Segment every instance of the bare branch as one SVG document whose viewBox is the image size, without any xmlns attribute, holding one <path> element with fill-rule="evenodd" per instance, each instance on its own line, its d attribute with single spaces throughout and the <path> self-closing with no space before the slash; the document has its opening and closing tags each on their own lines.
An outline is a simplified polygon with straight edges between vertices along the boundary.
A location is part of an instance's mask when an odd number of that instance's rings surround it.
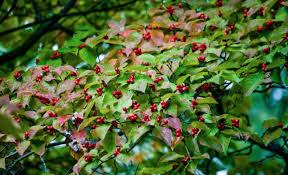
<svg viewBox="0 0 288 175">
<path fill-rule="evenodd" d="M 6 18 L 8 18 L 9 15 L 16 6 L 18 0 L 14 0 L 12 6 L 11 7 L 8 11 L 3 17 L 0 21 L 0 24 L 4 22 Z"/>
</svg>

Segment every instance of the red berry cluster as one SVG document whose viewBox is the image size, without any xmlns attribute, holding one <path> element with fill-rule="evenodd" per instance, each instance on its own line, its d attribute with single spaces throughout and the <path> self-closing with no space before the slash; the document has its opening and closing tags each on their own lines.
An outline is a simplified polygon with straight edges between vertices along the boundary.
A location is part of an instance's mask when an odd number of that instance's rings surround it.
<svg viewBox="0 0 288 175">
<path fill-rule="evenodd" d="M 159 114 L 156 121 L 159 123 L 161 122 L 162 118 L 161 114 L 160 116 Z"/>
<path fill-rule="evenodd" d="M 217 127 L 219 130 L 224 130 L 225 128 L 224 124 L 218 124 Z"/>
<path fill-rule="evenodd" d="M 95 157 L 92 156 L 88 153 L 85 157 L 85 161 L 88 162 L 89 162 Z"/>
<path fill-rule="evenodd" d="M 131 74 L 129 79 L 127 81 L 128 84 L 134 84 L 134 78 L 135 78 L 134 74 Z"/>
<path fill-rule="evenodd" d="M 272 20 L 268 20 L 265 25 L 267 26 L 265 27 L 268 27 L 271 31 L 273 28 L 273 21 Z"/>
<path fill-rule="evenodd" d="M 265 8 L 261 7 L 258 12 L 259 15 L 262 16 L 264 15 L 264 9 Z"/>
<path fill-rule="evenodd" d="M 94 69 L 95 73 L 97 74 L 101 72 L 101 70 L 99 66 L 97 65 Z"/>
<path fill-rule="evenodd" d="M 116 97 L 118 99 L 122 96 L 122 92 L 119 90 L 117 90 L 113 92 L 112 95 Z"/>
<path fill-rule="evenodd" d="M 199 19 L 206 19 L 206 17 L 204 13 L 202 13 L 201 15 L 200 13 Z"/>
<path fill-rule="evenodd" d="M 87 46 L 86 45 L 85 43 L 80 45 L 79 44 L 79 49 L 81 49 Z"/>
<path fill-rule="evenodd" d="M 143 35 L 143 39 L 147 39 L 147 40 L 151 38 L 151 35 L 149 31 L 148 31 L 144 34 Z"/>
<path fill-rule="evenodd" d="M 150 116 L 146 114 L 145 114 L 143 119 L 142 120 L 143 124 L 145 122 L 147 122 L 151 121 Z"/>
<path fill-rule="evenodd" d="M 177 86 L 176 91 L 178 91 L 182 93 L 183 92 L 188 92 L 189 88 L 189 86 L 185 86 L 182 84 L 178 85 Z"/>
<path fill-rule="evenodd" d="M 37 75 L 36 78 L 36 82 L 40 82 L 42 79 L 42 75 Z"/>
<path fill-rule="evenodd" d="M 181 160 L 182 163 L 186 165 L 189 160 L 190 162 L 190 158 L 191 157 L 187 156 Z"/>
<path fill-rule="evenodd" d="M 73 124 L 77 127 L 83 122 L 83 118 L 77 117 L 76 117 L 73 122 L 75 123 Z"/>
<path fill-rule="evenodd" d="M 173 24 L 166 29 L 169 31 L 173 30 L 177 27 L 175 26 L 177 25 Z"/>
<path fill-rule="evenodd" d="M 175 42 L 179 39 L 178 38 L 175 34 L 170 41 L 171 42 Z"/>
<path fill-rule="evenodd" d="M 54 98 L 54 96 L 51 100 L 51 104 L 54 105 L 59 101 L 59 98 Z"/>
<path fill-rule="evenodd" d="M 124 112 L 127 112 L 128 109 L 125 107 L 122 108 Z"/>
<path fill-rule="evenodd" d="M 247 18 L 248 9 L 244 9 L 244 16 L 243 14 L 244 18 Z"/>
<path fill-rule="evenodd" d="M 154 92 L 156 89 L 154 84 L 153 84 L 149 84 L 149 88 L 153 90 Z"/>
<path fill-rule="evenodd" d="M 120 72 L 119 68 L 115 68 L 115 71 L 118 76 L 120 73 Z"/>
<path fill-rule="evenodd" d="M 156 112 L 157 111 L 157 107 L 156 104 L 154 104 L 150 106 L 151 113 L 152 112 Z"/>
<path fill-rule="evenodd" d="M 263 30 L 263 26 L 259 26 L 257 30 L 258 32 L 262 32 Z"/>
<path fill-rule="evenodd" d="M 38 91 L 36 91 L 34 95 L 35 97 L 39 98 L 41 103 L 44 104 L 49 104 L 50 102 L 51 101 L 47 98 L 42 96 L 43 95 L 38 95 L 36 94 L 40 92 Z"/>
<path fill-rule="evenodd" d="M 78 85 L 79 84 L 81 79 L 80 78 L 76 78 L 75 80 L 75 84 Z"/>
<path fill-rule="evenodd" d="M 54 133 L 54 131 L 53 126 L 47 126 L 46 128 L 49 132 L 50 135 L 53 135 Z"/>
<path fill-rule="evenodd" d="M 186 36 L 183 36 L 181 40 L 179 41 L 182 42 L 186 42 Z"/>
<path fill-rule="evenodd" d="M 167 125 L 168 124 L 168 120 L 166 119 L 165 119 L 161 122 L 165 125 Z"/>
<path fill-rule="evenodd" d="M 223 4 L 222 0 L 219 1 L 214 4 L 219 7 L 221 7 Z"/>
<path fill-rule="evenodd" d="M 199 128 L 192 128 L 192 131 L 191 136 L 195 136 L 199 131 Z"/>
<path fill-rule="evenodd" d="M 88 102 L 92 97 L 93 96 L 89 94 L 85 97 L 85 101 Z"/>
<path fill-rule="evenodd" d="M 24 134 L 24 138 L 27 139 L 29 138 L 29 132 L 25 132 Z"/>
<path fill-rule="evenodd" d="M 196 100 L 193 99 L 189 102 L 193 103 L 191 105 L 192 109 L 194 109 L 196 105 L 197 107 L 198 103 Z"/>
<path fill-rule="evenodd" d="M 59 53 L 56 51 L 54 51 L 52 55 L 49 57 L 52 59 L 59 58 L 60 57 L 60 53 Z"/>
<path fill-rule="evenodd" d="M 16 79 L 17 80 L 21 80 L 22 79 L 22 75 L 18 72 L 16 72 L 15 71 L 14 76 Z"/>
<path fill-rule="evenodd" d="M 56 117 L 57 115 L 55 112 L 51 111 L 49 111 L 48 114 L 50 117 Z"/>
<path fill-rule="evenodd" d="M 180 129 L 176 129 L 176 137 L 180 137 L 182 133 L 182 130 Z"/>
<path fill-rule="evenodd" d="M 103 117 L 101 117 L 97 119 L 97 123 L 99 124 L 103 124 L 104 123 L 104 119 L 106 118 Z"/>
<path fill-rule="evenodd" d="M 283 5 L 281 4 L 285 1 L 283 0 L 279 0 L 278 3 L 279 5 Z"/>
<path fill-rule="evenodd" d="M 96 90 L 99 96 L 102 96 L 103 91 L 102 93 L 103 87 L 102 86 L 96 89 Z"/>
<path fill-rule="evenodd" d="M 285 35 L 286 36 L 282 37 L 288 41 L 288 30 L 285 34 Z"/>
<path fill-rule="evenodd" d="M 199 121 L 201 122 L 205 122 L 205 118 L 203 117 L 199 117 Z"/>
<path fill-rule="evenodd" d="M 116 156 L 119 154 L 120 154 L 120 152 L 121 148 L 119 147 L 117 147 L 114 152 L 113 155 Z"/>
<path fill-rule="evenodd" d="M 204 62 L 205 60 L 205 56 L 200 56 L 196 59 L 198 59 L 198 61 Z"/>
<path fill-rule="evenodd" d="M 154 83 L 157 83 L 163 80 L 163 77 L 158 77 L 160 78 L 156 78 L 154 81 Z"/>
<path fill-rule="evenodd" d="M 221 17 L 222 16 L 222 12 L 220 11 L 218 11 L 218 16 Z"/>
<path fill-rule="evenodd" d="M 239 128 L 239 120 L 237 119 L 233 119 L 231 120 L 232 122 L 232 126 L 236 126 L 234 127 Z"/>
<path fill-rule="evenodd" d="M 140 107 L 140 103 L 137 103 L 137 101 L 133 101 L 131 107 L 132 109 L 136 110 Z"/>
<path fill-rule="evenodd" d="M 211 87 L 211 84 L 204 83 L 201 87 L 202 88 L 197 88 L 196 91 L 198 91 L 202 90 L 206 93 L 208 93 Z"/>
<path fill-rule="evenodd" d="M 141 48 L 138 48 L 134 50 L 134 53 L 138 56 L 142 54 L 142 52 Z"/>
<path fill-rule="evenodd" d="M 218 27 L 212 26 L 210 26 L 210 30 L 214 32 L 217 28 Z"/>
<path fill-rule="evenodd" d="M 77 76 L 76 72 L 71 72 L 70 75 L 73 76 Z"/>
<path fill-rule="evenodd" d="M 285 67 L 288 72 L 288 62 L 284 64 Z"/>
<path fill-rule="evenodd" d="M 262 64 L 262 70 L 265 71 L 267 67 L 267 65 L 266 64 Z"/>
<path fill-rule="evenodd" d="M 176 170 L 176 168 L 179 173 L 182 171 L 182 168 L 177 166 L 180 166 L 176 164 L 175 166 L 174 164 L 172 168 L 175 170 Z M 178 168 L 179 169 L 177 169 L 177 168 Z"/>
<path fill-rule="evenodd" d="M 135 122 L 138 117 L 136 116 L 138 115 L 132 114 L 134 115 L 130 115 L 129 118 L 131 122 Z"/>
<path fill-rule="evenodd" d="M 118 128 L 118 125 L 116 121 L 112 121 L 111 123 L 114 128 Z"/>
<path fill-rule="evenodd" d="M 175 9 L 172 5 L 169 5 L 166 10 L 166 12 L 170 13 L 168 14 L 173 14 L 173 13 Z"/>
<path fill-rule="evenodd" d="M 49 65 L 44 65 L 46 66 L 41 66 L 41 69 L 45 71 L 45 72 L 49 72 L 50 70 L 49 69 Z"/>
<path fill-rule="evenodd" d="M 166 101 L 168 102 L 161 101 L 163 102 L 160 102 L 162 108 L 164 109 L 170 106 L 170 102 Z"/>
<path fill-rule="evenodd" d="M 268 54 L 270 51 L 270 47 L 265 47 L 267 48 L 263 48 L 262 51 L 264 53 Z"/>
<path fill-rule="evenodd" d="M 84 145 L 83 143 L 82 146 L 84 148 L 86 148 L 95 149 L 96 145 L 97 144 L 92 144 L 88 142 L 90 141 L 85 141 Z"/>
<path fill-rule="evenodd" d="M 121 55 L 125 53 L 121 50 L 118 50 L 118 54 Z"/>
<path fill-rule="evenodd" d="M 17 107 L 20 108 L 22 107 L 22 104 L 17 104 Z"/>
</svg>

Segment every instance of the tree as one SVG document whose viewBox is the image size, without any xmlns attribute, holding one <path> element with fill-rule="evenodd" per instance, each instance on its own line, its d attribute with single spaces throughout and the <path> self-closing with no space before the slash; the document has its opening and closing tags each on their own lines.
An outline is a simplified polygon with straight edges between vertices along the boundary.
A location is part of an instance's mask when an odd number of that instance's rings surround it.
<svg viewBox="0 0 288 175">
<path fill-rule="evenodd" d="M 44 49 L 40 50 L 36 60 L 34 57 L 32 66 L 17 66 L 15 70 L 1 80 L 1 125 L 1 150 L 0 167 L 4 174 L 14 173 L 35 174 L 40 169 L 57 174 L 75 173 L 94 174 L 216 174 L 218 170 L 229 169 L 229 173 L 254 174 L 262 173 L 271 174 L 288 174 L 287 120 L 288 114 L 287 97 L 280 102 L 281 110 L 278 114 L 281 118 L 271 117 L 262 123 L 257 121 L 256 125 L 262 125 L 260 132 L 255 128 L 255 119 L 248 113 L 257 94 L 269 95 L 276 89 L 287 93 L 288 78 L 287 74 L 288 66 L 287 54 L 288 46 L 287 2 L 272 0 L 261 2 L 248 0 L 243 2 L 233 0 L 204 2 L 200 1 L 189 1 L 183 2 L 169 1 L 164 3 L 150 2 L 155 7 L 148 10 L 150 23 L 142 23 L 137 17 L 127 25 L 125 20 L 109 22 L 109 30 L 99 30 L 87 25 L 78 26 L 72 38 L 66 41 L 61 48 L 55 51 Z M 41 36 L 63 17 L 78 15 L 78 12 L 68 13 L 76 2 L 72 0 L 67 2 L 61 12 L 45 20 L 33 35 Z M 0 56 L 3 60 L 17 58 L 19 53 L 17 49 Z M 100 10 L 95 9 L 85 12 L 80 11 L 81 15 Z M 131 0 L 122 6 L 136 2 Z M 43 163 L 38 166 L 34 161 Z"/>
</svg>

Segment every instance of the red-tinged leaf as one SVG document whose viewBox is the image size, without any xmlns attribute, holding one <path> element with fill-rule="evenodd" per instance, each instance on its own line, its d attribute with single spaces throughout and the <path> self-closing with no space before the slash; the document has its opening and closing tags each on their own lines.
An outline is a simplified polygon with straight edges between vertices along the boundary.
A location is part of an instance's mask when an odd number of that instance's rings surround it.
<svg viewBox="0 0 288 175">
<path fill-rule="evenodd" d="M 13 104 L 10 103 L 9 95 L 7 94 L 8 95 L 4 95 L 0 97 L 0 103 L 1 107 L 2 105 L 7 107 L 11 110 L 13 111 L 18 109 L 17 105 Z"/>
<path fill-rule="evenodd" d="M 61 115 L 63 116 L 60 116 L 59 115 L 58 120 L 61 126 L 65 123 L 67 122 L 65 121 L 67 121 L 73 116 L 71 115 Z"/>
<path fill-rule="evenodd" d="M 109 25 L 110 28 L 115 29 L 119 29 L 125 26 L 126 21 L 124 20 L 120 21 L 119 23 L 114 21 L 110 21 L 108 25 Z"/>
<path fill-rule="evenodd" d="M 198 17 L 198 15 L 196 11 L 194 10 L 186 10 L 185 13 L 185 15 L 188 21 L 194 19 Z"/>
<path fill-rule="evenodd" d="M 172 143 L 170 147 L 172 151 L 173 150 L 175 149 L 175 148 L 182 139 L 183 141 L 184 137 L 182 136 L 178 137 L 174 137 Z"/>
<path fill-rule="evenodd" d="M 179 119 L 180 118 L 168 118 L 168 126 L 169 126 L 175 129 L 182 129 L 182 125 Z"/>
<path fill-rule="evenodd" d="M 196 156 L 191 157 L 191 159 L 210 159 L 210 157 L 208 153 L 204 153 L 204 154 Z"/>
<path fill-rule="evenodd" d="M 63 65 L 65 66 L 61 66 L 57 68 L 56 67 L 53 71 L 52 69 L 51 72 L 55 72 L 59 75 L 60 75 L 64 72 L 62 71 L 72 72 L 76 72 L 76 68 L 75 70 L 72 66 L 68 65 Z"/>
<path fill-rule="evenodd" d="M 43 129 L 45 127 L 38 125 L 34 126 L 33 126 L 29 129 L 28 134 L 29 132 L 29 137 L 31 137 L 32 138 L 38 131 Z"/>
<path fill-rule="evenodd" d="M 151 34 L 151 38 L 155 45 L 158 46 L 163 46 L 164 42 L 164 35 L 163 31 L 159 30 L 153 30 L 149 33 Z"/>
<path fill-rule="evenodd" d="M 49 73 L 49 74 L 43 77 L 43 79 L 44 81 L 49 82 L 55 79 L 55 78 L 52 73 Z"/>
<path fill-rule="evenodd" d="M 86 134 L 85 130 L 79 130 L 81 131 L 74 130 L 72 133 L 72 137 L 77 140 L 81 142 L 85 140 Z"/>
<path fill-rule="evenodd" d="M 76 163 L 73 167 L 73 172 L 77 175 L 79 175 L 79 168 L 77 164 Z"/>
<path fill-rule="evenodd" d="M 16 149 L 19 155 L 22 156 L 23 156 L 24 153 L 30 145 L 30 141 L 26 140 L 22 141 L 21 143 L 19 142 L 17 142 L 17 144 Z"/>
<path fill-rule="evenodd" d="M 170 129 L 165 127 L 159 127 L 161 136 L 161 138 L 167 145 L 171 146 L 172 133 Z"/>
<path fill-rule="evenodd" d="M 161 14 L 165 11 L 160 9 L 156 8 L 158 9 L 150 9 L 149 8 L 148 13 L 150 16 L 154 16 L 160 14 Z"/>
<path fill-rule="evenodd" d="M 75 82 L 72 80 L 66 80 L 64 81 L 59 84 L 58 85 L 57 90 L 57 94 L 60 94 L 64 92 L 70 92 L 74 89 L 75 85 Z"/>
<path fill-rule="evenodd" d="M 123 146 L 126 142 L 124 138 L 118 135 L 116 135 L 116 145 L 119 146 Z"/>
<path fill-rule="evenodd" d="M 160 51 L 160 49 L 155 45 L 154 44 L 152 41 L 152 40 L 147 41 L 145 40 L 141 42 L 140 46 L 142 50 L 142 52 L 147 52 L 156 51 Z"/>
<path fill-rule="evenodd" d="M 127 57 L 132 53 L 133 49 L 131 48 L 127 48 L 123 49 L 123 51 L 126 55 Z"/>
<path fill-rule="evenodd" d="M 71 92 L 73 93 L 69 93 L 65 98 L 65 101 L 68 102 L 72 102 L 77 99 L 85 95 L 84 94 L 83 92 Z"/>
<path fill-rule="evenodd" d="M 119 34 L 125 38 L 129 36 L 131 33 L 136 31 L 137 30 L 132 30 L 126 29 L 128 30 L 121 31 Z"/>
</svg>

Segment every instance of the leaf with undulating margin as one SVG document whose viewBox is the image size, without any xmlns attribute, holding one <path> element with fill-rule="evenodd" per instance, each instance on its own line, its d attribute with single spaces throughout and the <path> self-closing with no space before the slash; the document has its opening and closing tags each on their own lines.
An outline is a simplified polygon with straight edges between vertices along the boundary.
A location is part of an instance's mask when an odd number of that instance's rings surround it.
<svg viewBox="0 0 288 175">
<path fill-rule="evenodd" d="M 143 61 L 144 63 L 148 62 L 153 65 L 155 64 L 155 56 L 154 56 L 150 54 L 145 54 L 147 53 L 143 54 L 137 57 L 137 59 Z"/>
<path fill-rule="evenodd" d="M 263 82 L 264 78 L 264 74 L 263 72 L 260 72 L 253 74 L 241 80 L 240 84 L 243 90 L 244 95 L 247 96 L 248 96 L 253 93 L 254 89 L 255 91 L 259 85 Z"/>
<path fill-rule="evenodd" d="M 84 120 L 80 125 L 78 129 L 78 131 L 83 129 L 89 125 L 89 124 L 95 120 L 96 120 L 97 117 L 92 117 L 88 118 L 84 119 Z"/>
<path fill-rule="evenodd" d="M 144 79 L 138 79 L 134 84 L 130 84 L 129 87 L 130 90 L 134 90 L 139 91 L 143 93 L 145 93 L 146 88 L 147 84 L 147 81 Z"/>
<path fill-rule="evenodd" d="M 72 131 L 72 137 L 77 140 L 81 142 L 85 140 L 86 134 L 85 130 L 81 130 L 79 131 L 76 130 Z"/>
<path fill-rule="evenodd" d="M 151 31 L 150 32 L 151 36 L 151 40 L 153 41 L 156 46 L 163 46 L 165 42 L 164 39 L 164 35 L 162 30 L 153 30 Z"/>
<path fill-rule="evenodd" d="M 169 126 L 175 129 L 182 129 L 182 125 L 179 119 L 180 118 L 169 118 L 167 119 L 168 121 L 168 126 Z"/>
<path fill-rule="evenodd" d="M 226 156 L 227 152 L 231 139 L 231 137 L 230 136 L 226 136 L 222 134 L 220 134 L 219 137 L 220 142 L 222 146 L 223 152 Z"/>
<path fill-rule="evenodd" d="M 36 135 L 36 133 L 44 128 L 44 126 L 36 125 L 37 126 L 33 126 L 28 130 L 29 136 L 30 137 L 34 137 L 32 136 Z"/>
<path fill-rule="evenodd" d="M 277 139 L 281 136 L 282 130 L 282 128 L 269 128 L 265 133 L 263 137 L 263 141 L 266 147 L 270 142 L 271 142 L 276 139 Z"/>
<path fill-rule="evenodd" d="M 64 92 L 70 92 L 74 89 L 75 85 L 75 82 L 72 80 L 66 80 L 58 84 L 57 90 L 57 94 L 60 94 Z"/>
<path fill-rule="evenodd" d="M 87 46 L 86 47 L 80 50 L 79 53 L 80 58 L 87 63 L 93 67 L 96 63 L 96 59 L 97 55 L 96 51 L 91 48 Z"/>
<path fill-rule="evenodd" d="M 160 139 L 165 143 L 170 146 L 171 146 L 172 133 L 170 129 L 165 127 L 155 127 L 153 131 L 153 134 Z"/>
<path fill-rule="evenodd" d="M 234 71 L 224 70 L 221 75 L 221 76 L 224 80 L 228 80 L 235 83 L 239 83 L 241 81 L 239 77 L 238 77 Z"/>
<path fill-rule="evenodd" d="M 18 139 L 22 140 L 21 139 L 19 134 L 20 132 L 20 128 L 12 118 L 13 117 L 9 117 L 8 115 L 1 112 L 0 113 L 0 131 L 6 134 L 10 134 Z"/>
<path fill-rule="evenodd" d="M 174 96 L 178 94 L 175 93 L 168 93 L 163 96 L 161 98 L 162 101 L 165 101 Z"/>
<path fill-rule="evenodd" d="M 207 97 L 203 98 L 197 98 L 197 102 L 200 104 L 218 104 L 218 103 L 214 98 L 210 97 Z"/>
<path fill-rule="evenodd" d="M 211 136 L 207 137 L 198 137 L 199 139 L 200 144 L 207 147 L 211 149 L 213 149 L 219 152 L 223 152 L 223 149 L 222 144 L 221 144 L 219 139 L 214 136 Z"/>
<path fill-rule="evenodd" d="M 169 152 L 165 154 L 160 158 L 160 162 L 166 162 L 173 161 L 177 159 L 185 157 L 183 156 L 185 155 L 181 155 L 174 152 Z"/>
<path fill-rule="evenodd" d="M 177 79 L 176 84 L 181 84 L 191 75 L 188 74 L 183 76 L 182 76 Z"/>
<path fill-rule="evenodd" d="M 17 144 L 16 149 L 19 155 L 22 156 L 23 156 L 24 153 L 30 145 L 30 141 L 26 140 L 25 140 L 21 142 L 17 142 Z"/>
<path fill-rule="evenodd" d="M 146 174 L 161 174 L 166 173 L 172 170 L 173 166 L 176 163 L 170 163 L 172 164 L 167 164 L 160 166 L 155 167 L 155 166 L 151 168 L 144 168 L 139 171 L 139 175 Z"/>
<path fill-rule="evenodd" d="M 114 132 L 108 132 L 105 137 L 103 141 L 102 140 L 101 144 L 108 153 L 112 153 L 115 150 L 116 146 L 116 133 Z"/>
<path fill-rule="evenodd" d="M 6 164 L 5 163 L 5 158 L 0 158 L 0 169 L 5 169 Z"/>
<path fill-rule="evenodd" d="M 204 154 L 196 156 L 192 156 L 191 159 L 210 159 L 210 157 L 208 153 L 204 153 Z"/>
<path fill-rule="evenodd" d="M 275 119 L 268 119 L 270 120 L 265 120 L 262 125 L 262 128 L 267 129 L 267 128 L 271 128 L 279 125 L 279 122 Z"/>
<path fill-rule="evenodd" d="M 102 141 L 104 139 L 110 127 L 110 125 L 108 124 L 102 124 L 104 125 L 100 125 L 96 127 L 97 128 L 91 130 L 91 133 L 95 140 L 99 139 L 99 137 Z"/>
</svg>

